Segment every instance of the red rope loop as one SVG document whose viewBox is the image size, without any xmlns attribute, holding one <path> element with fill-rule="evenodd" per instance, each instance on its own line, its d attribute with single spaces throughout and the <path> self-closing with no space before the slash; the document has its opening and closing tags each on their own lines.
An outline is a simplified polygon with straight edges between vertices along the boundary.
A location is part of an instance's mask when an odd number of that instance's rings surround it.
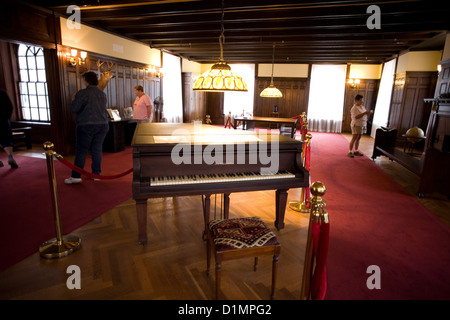
<svg viewBox="0 0 450 320">
<path fill-rule="evenodd" d="M 120 178 L 121 177 L 127 175 L 133 171 L 133 169 L 132 168 L 122 173 L 115 175 L 109 175 L 107 176 L 94 174 L 87 171 L 76 166 L 70 162 L 63 158 L 58 158 L 58 160 L 71 169 L 77 172 L 90 178 L 107 180 Z"/>
<path fill-rule="evenodd" d="M 312 300 L 323 300 L 325 297 L 327 286 L 327 275 L 326 264 L 328 252 L 329 242 L 329 232 L 330 228 L 329 223 L 312 223 L 311 228 L 312 226 L 313 254 L 313 258 L 316 261 L 314 273 L 312 277 L 311 283 L 311 287 L 310 291 Z"/>
</svg>

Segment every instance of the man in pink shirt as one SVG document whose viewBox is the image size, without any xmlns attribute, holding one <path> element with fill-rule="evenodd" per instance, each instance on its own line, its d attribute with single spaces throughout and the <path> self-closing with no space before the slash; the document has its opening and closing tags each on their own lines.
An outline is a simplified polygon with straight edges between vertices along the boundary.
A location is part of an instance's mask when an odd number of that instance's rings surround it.
<svg viewBox="0 0 450 320">
<path fill-rule="evenodd" d="M 150 97 L 143 92 L 143 87 L 137 84 L 134 88 L 136 98 L 133 107 L 133 118 L 137 120 L 139 123 L 152 122 L 153 118 L 153 105 Z"/>
</svg>

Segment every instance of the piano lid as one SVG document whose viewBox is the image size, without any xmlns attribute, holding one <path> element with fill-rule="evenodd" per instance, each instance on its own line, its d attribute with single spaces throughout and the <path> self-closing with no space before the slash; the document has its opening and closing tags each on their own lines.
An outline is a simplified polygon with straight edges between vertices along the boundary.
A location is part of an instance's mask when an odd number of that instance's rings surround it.
<svg viewBox="0 0 450 320">
<path fill-rule="evenodd" d="M 273 136 L 276 136 L 275 140 L 281 143 L 298 143 L 299 141 L 280 135 L 267 132 L 262 132 L 228 129 L 210 125 L 203 124 L 189 123 L 178 124 L 174 123 L 143 123 L 137 125 L 132 142 L 132 146 L 167 145 L 174 145 L 179 143 L 208 145 L 213 144 L 231 144 L 254 143 L 265 142 L 269 143 L 274 139 Z"/>
</svg>

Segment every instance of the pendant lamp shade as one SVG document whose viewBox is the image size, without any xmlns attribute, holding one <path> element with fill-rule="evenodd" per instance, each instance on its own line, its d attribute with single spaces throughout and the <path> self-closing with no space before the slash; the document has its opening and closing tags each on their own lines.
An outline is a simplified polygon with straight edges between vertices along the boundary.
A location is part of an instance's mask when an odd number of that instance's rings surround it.
<svg viewBox="0 0 450 320">
<path fill-rule="evenodd" d="M 271 83 L 271 84 L 260 93 L 261 98 L 262 97 L 269 98 L 281 98 L 282 96 L 282 94 L 279 89 L 278 89 L 274 86 L 272 82 Z"/>
<path fill-rule="evenodd" d="M 247 85 L 243 79 L 238 75 L 235 72 L 231 71 L 231 67 L 224 61 L 220 61 L 212 66 L 210 71 L 208 71 L 199 76 L 194 83 L 193 90 L 212 91 L 248 91 Z"/>
<path fill-rule="evenodd" d="M 219 37 L 220 53 L 220 57 L 219 61 L 211 67 L 211 70 L 204 73 L 197 78 L 193 86 L 193 90 L 210 91 L 216 91 L 220 92 L 225 91 L 239 91 L 246 92 L 248 89 L 246 84 L 242 77 L 231 71 L 231 67 L 223 60 L 223 43 L 225 38 L 224 35 L 224 1 L 222 1 L 222 18 L 221 23 L 222 27 L 221 34 Z"/>
<path fill-rule="evenodd" d="M 282 95 L 281 91 L 274 86 L 273 81 L 274 64 L 274 60 L 275 44 L 273 46 L 272 65 L 272 69 L 271 80 L 270 85 L 266 88 L 260 93 L 260 97 L 269 98 L 280 98 L 283 96 Z"/>
</svg>

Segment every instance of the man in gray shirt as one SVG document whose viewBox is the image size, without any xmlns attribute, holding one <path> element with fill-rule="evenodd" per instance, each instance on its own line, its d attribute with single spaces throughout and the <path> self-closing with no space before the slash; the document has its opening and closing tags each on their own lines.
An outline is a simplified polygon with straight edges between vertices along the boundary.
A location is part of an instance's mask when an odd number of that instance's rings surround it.
<svg viewBox="0 0 450 320">
<path fill-rule="evenodd" d="M 76 149 L 74 165 L 84 170 L 85 161 L 89 149 L 92 157 L 92 173 L 98 175 L 101 173 L 101 169 L 103 146 L 103 142 L 109 129 L 107 109 L 107 98 L 105 93 L 97 87 L 98 83 L 98 79 L 96 73 L 92 72 L 86 72 L 83 77 L 88 87 L 77 92 L 71 104 L 70 109 L 76 116 Z M 63 181 L 68 184 L 82 183 L 81 174 L 75 171 L 72 171 L 71 177 Z"/>
</svg>

